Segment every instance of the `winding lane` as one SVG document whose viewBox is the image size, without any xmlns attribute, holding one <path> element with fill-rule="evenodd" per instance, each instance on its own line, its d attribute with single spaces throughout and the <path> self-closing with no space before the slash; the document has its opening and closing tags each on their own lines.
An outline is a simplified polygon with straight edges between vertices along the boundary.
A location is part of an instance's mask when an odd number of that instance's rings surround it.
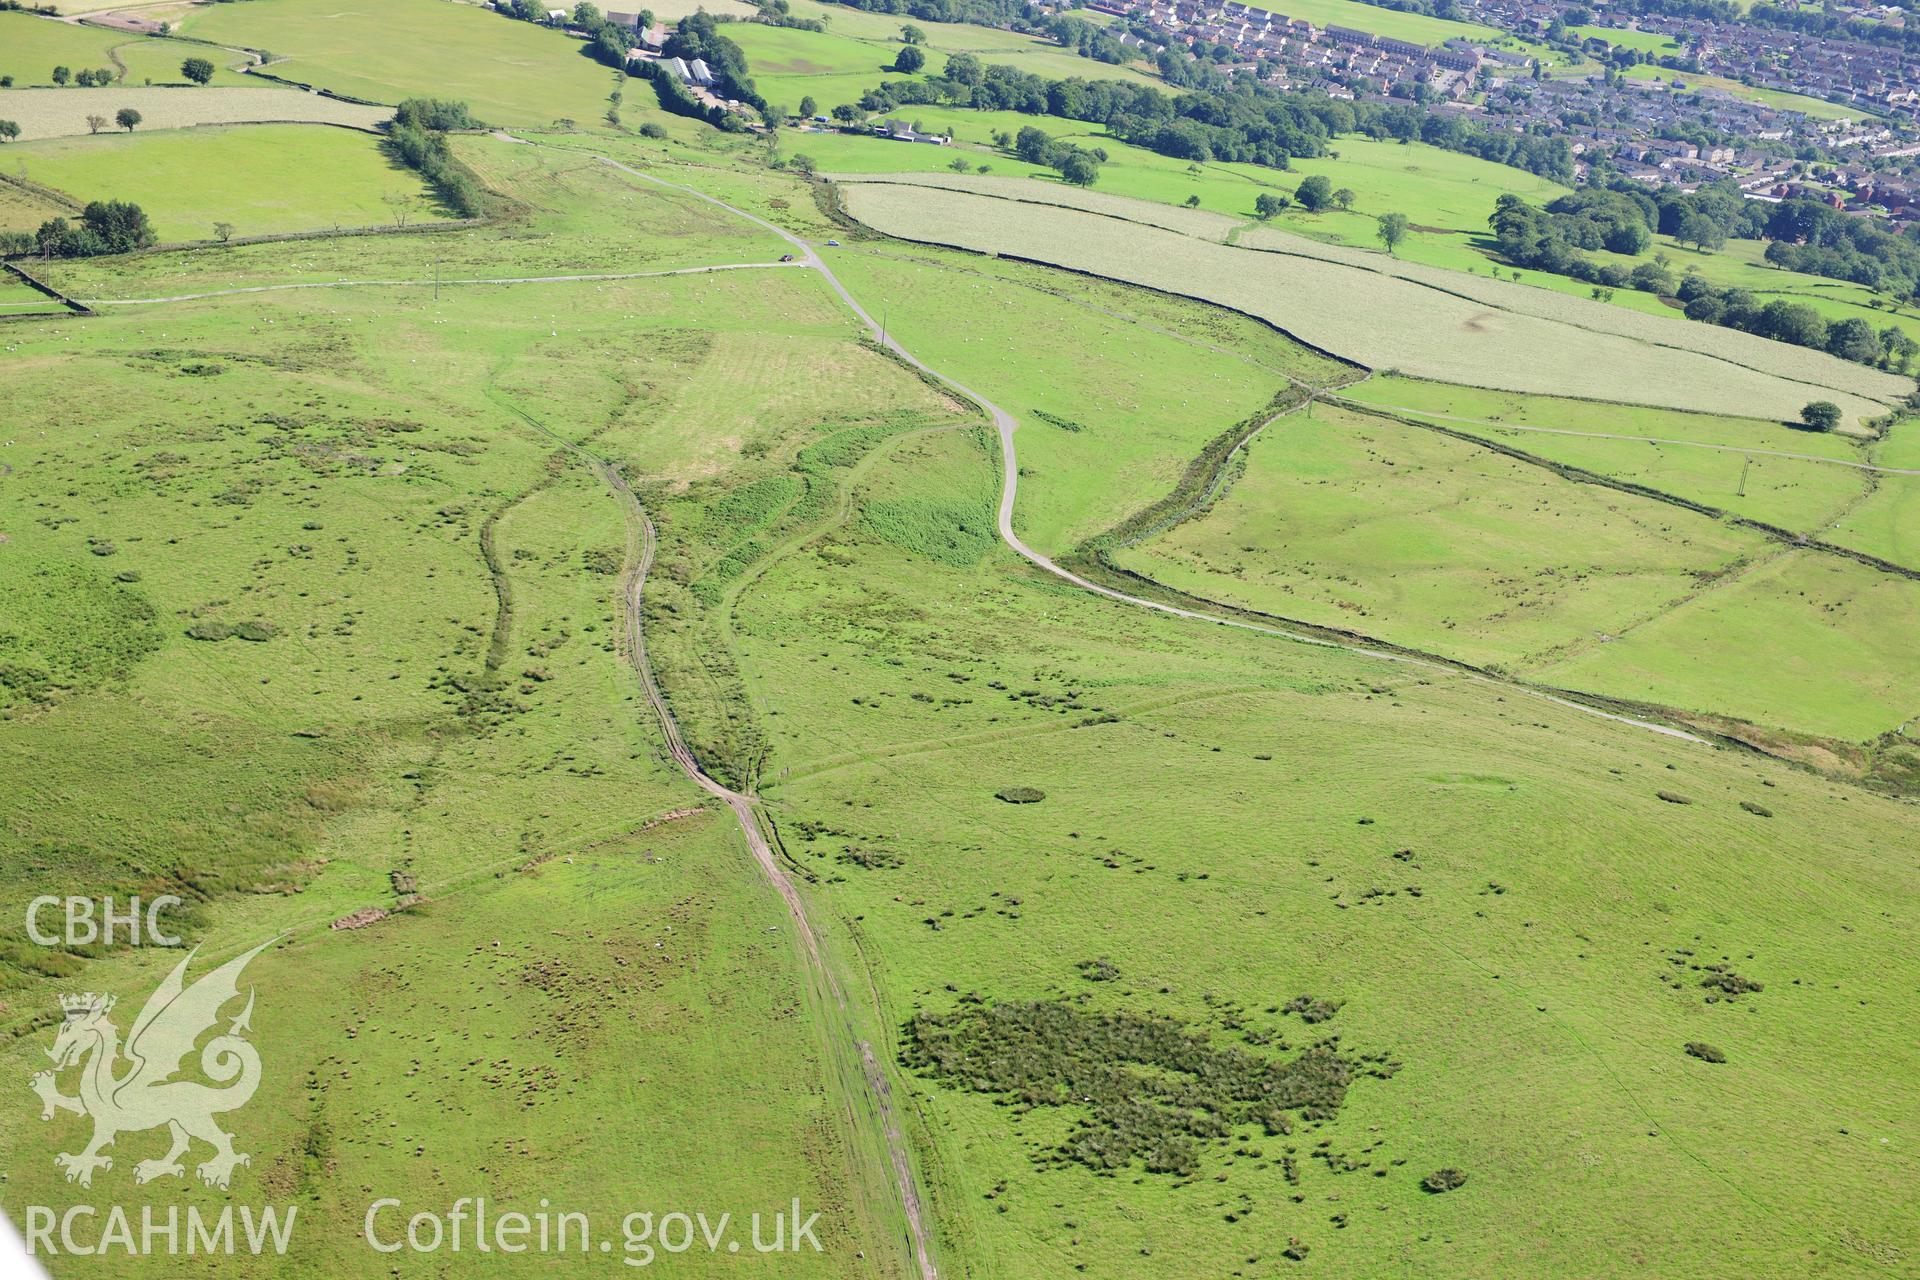
<svg viewBox="0 0 1920 1280">
<path fill-rule="evenodd" d="M 795 249 L 801 265 L 817 270 L 878 344 L 987 413 L 997 430 L 1001 447 L 1003 479 L 997 519 L 1000 538 L 1014 551 L 1039 568 L 1082 589 L 1116 601 L 1181 618 L 1244 630 L 1458 676 L 1581 713 L 1675 739 L 1706 745 L 1709 740 L 1676 727 L 1608 711 L 1520 683 L 1500 680 L 1423 658 L 1315 636 L 1289 628 L 1216 615 L 1128 594 L 1092 581 L 1066 569 L 1023 542 L 1014 529 L 1012 517 L 1017 496 L 1018 468 L 1015 440 L 1017 420 L 988 397 L 920 360 L 884 329 L 839 280 L 812 243 L 767 220 L 696 189 L 652 175 L 605 156 L 595 156 L 600 161 L 644 182 L 694 197 L 744 219 L 776 235 Z"/>
</svg>

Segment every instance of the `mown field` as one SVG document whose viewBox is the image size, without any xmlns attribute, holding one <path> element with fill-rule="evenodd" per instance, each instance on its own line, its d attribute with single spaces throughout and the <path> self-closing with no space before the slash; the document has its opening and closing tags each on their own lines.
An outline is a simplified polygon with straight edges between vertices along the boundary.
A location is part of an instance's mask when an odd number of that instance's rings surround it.
<svg viewBox="0 0 1920 1280">
<path fill-rule="evenodd" d="M 419 176 L 384 156 L 375 137 L 356 131 L 321 126 L 259 125 L 168 133 L 156 139 L 119 134 L 32 143 L 9 150 L 14 172 L 84 203 L 94 199 L 128 199 L 143 206 L 162 240 L 212 239 L 217 223 L 228 223 L 237 236 L 422 221 L 448 216 Z M 181 182 L 182 171 L 197 170 L 197 180 Z"/>
<path fill-rule="evenodd" d="M 1401 266 L 1399 275 L 1316 251 L 1317 245 L 1264 228 L 1241 239 L 1247 244 L 1272 246 L 1276 252 L 1255 253 L 1076 210 L 896 184 L 845 184 L 849 212 L 885 234 L 1019 256 L 1204 298 L 1260 316 L 1303 340 L 1369 366 L 1466 384 L 1720 412 L 1771 412 L 1784 418 L 1796 415 L 1811 386 L 1827 389 L 1851 416 L 1874 416 L 1886 410 L 1868 395 L 1897 396 L 1900 380 L 1822 355 L 1684 321 L 1660 321 L 1539 291 L 1461 280 L 1456 289 L 1483 288 L 1491 302 L 1449 291 Z M 1647 325 L 1657 325 L 1661 344 L 1647 341 Z M 1768 370 L 1792 371 L 1796 382 Z"/>
<path fill-rule="evenodd" d="M 197 89 L 116 87 L 0 90 L 0 105 L 22 129 L 22 140 L 88 135 L 94 132 L 87 118 L 98 115 L 111 122 L 122 108 L 136 109 L 142 118 L 135 132 L 152 132 L 197 126 L 258 122 L 324 123 L 369 130 L 392 117 L 392 109 L 342 101 L 287 88 L 242 87 Z"/>
<path fill-rule="evenodd" d="M 71 215 L 76 212 L 52 194 L 0 181 L 0 229 L 31 231 L 50 218 Z"/>
</svg>

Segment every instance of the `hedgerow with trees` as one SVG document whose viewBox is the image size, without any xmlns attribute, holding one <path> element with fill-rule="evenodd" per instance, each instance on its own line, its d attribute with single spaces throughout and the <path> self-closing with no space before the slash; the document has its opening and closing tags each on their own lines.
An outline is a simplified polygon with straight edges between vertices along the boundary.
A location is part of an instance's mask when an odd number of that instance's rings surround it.
<svg viewBox="0 0 1920 1280">
<path fill-rule="evenodd" d="M 1749 201 L 1715 188 L 1696 193 L 1588 188 L 1538 208 L 1511 193 L 1499 196 L 1489 220 L 1501 255 L 1513 265 L 1588 281 L 1602 299 L 1618 288 L 1631 288 L 1680 301 L 1687 317 L 1825 351 L 1851 361 L 1906 372 L 1920 347 L 1900 326 L 1890 324 L 1877 330 L 1865 317 L 1850 317 L 1830 322 L 1811 306 L 1778 298 L 1762 301 L 1747 289 L 1715 286 L 1693 269 L 1676 276 L 1665 253 L 1631 267 L 1586 257 L 1582 249 L 1638 256 L 1652 246 L 1656 230 L 1704 251 L 1719 248 L 1729 237 L 1768 239 L 1767 261 L 1783 268 L 1845 279 L 1913 302 L 1920 269 L 1920 241 L 1904 233 L 1889 232 L 1812 200 L 1789 200 L 1777 204 Z"/>
<path fill-rule="evenodd" d="M 942 75 L 879 85 L 861 97 L 860 106 L 870 112 L 885 112 L 910 104 L 939 104 L 1058 117 L 1102 125 L 1117 138 L 1171 157 L 1203 163 L 1212 160 L 1256 163 L 1285 170 L 1292 159 L 1325 156 L 1332 139 L 1345 134 L 1427 144 L 1508 165 L 1565 182 L 1573 180 L 1572 153 L 1565 138 L 1545 138 L 1489 129 L 1411 104 L 1343 101 L 1315 92 L 1297 93 L 1244 84 L 1205 93 L 1168 94 L 1151 86 L 1108 80 L 1048 79 L 999 64 L 983 64 L 975 54 L 952 54 Z"/>
</svg>

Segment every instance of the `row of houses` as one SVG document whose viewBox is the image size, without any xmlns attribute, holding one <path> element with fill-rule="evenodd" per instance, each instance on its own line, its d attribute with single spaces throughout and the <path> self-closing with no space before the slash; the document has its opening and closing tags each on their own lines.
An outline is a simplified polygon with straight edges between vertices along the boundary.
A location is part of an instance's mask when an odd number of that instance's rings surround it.
<svg viewBox="0 0 1920 1280">
<path fill-rule="evenodd" d="M 1460 41 L 1436 48 L 1338 25 L 1316 27 L 1311 21 L 1270 11 L 1239 0 L 1135 0 L 1125 15 L 1206 57 L 1224 45 L 1234 56 L 1222 69 L 1251 71 L 1266 82 L 1286 87 L 1298 82 L 1319 82 L 1335 87 L 1367 83 L 1390 93 L 1397 86 L 1419 84 L 1431 97 L 1465 97 L 1485 57 L 1484 51 Z"/>
</svg>

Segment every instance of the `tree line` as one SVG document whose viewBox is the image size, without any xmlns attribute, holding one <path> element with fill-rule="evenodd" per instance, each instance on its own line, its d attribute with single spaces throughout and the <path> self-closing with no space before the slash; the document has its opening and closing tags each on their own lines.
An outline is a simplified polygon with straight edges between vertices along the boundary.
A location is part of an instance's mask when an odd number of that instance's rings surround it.
<svg viewBox="0 0 1920 1280">
<path fill-rule="evenodd" d="M 0 232 L 0 257 L 33 253 L 49 258 L 75 258 L 127 252 L 151 246 L 157 239 L 147 216 L 138 204 L 116 200 L 89 202 L 76 224 L 61 216 L 45 221 L 36 232 Z"/>
<path fill-rule="evenodd" d="M 453 156 L 447 141 L 447 131 L 482 128 L 464 102 L 414 97 L 402 102 L 388 125 L 384 145 L 394 157 L 426 179 L 446 206 L 465 217 L 479 217 L 483 211 L 482 187 Z"/>
<path fill-rule="evenodd" d="M 1696 206 L 1715 203 L 1678 195 L 1586 190 L 1536 208 L 1512 193 L 1499 196 L 1489 221 L 1502 256 L 1516 266 L 1545 271 L 1593 283 L 1595 296 L 1605 300 L 1615 288 L 1628 287 L 1680 301 L 1687 317 L 1814 349 L 1865 364 L 1906 372 L 1920 348 L 1898 325 L 1877 330 L 1864 318 L 1854 316 L 1831 323 L 1811 306 L 1779 298 L 1763 301 L 1746 289 L 1717 287 L 1691 269 L 1676 280 L 1665 254 L 1630 267 L 1584 257 L 1580 249 L 1600 249 L 1623 254 L 1644 253 L 1655 229 L 1707 248 L 1725 242 L 1723 225 Z M 1745 201 L 1736 225 L 1749 235 L 1780 219 L 1774 229 L 1784 231 L 1796 221 L 1792 204 L 1819 205 L 1809 201 L 1767 206 Z M 1791 248 L 1778 241 L 1768 249 L 1770 261 L 1776 248 Z"/>
<path fill-rule="evenodd" d="M 942 76 L 891 82 L 868 91 L 858 105 L 867 111 L 884 113 L 909 104 L 940 104 L 1059 117 L 1102 125 L 1117 138 L 1171 157 L 1201 163 L 1213 160 L 1256 163 L 1286 170 L 1292 158 L 1325 156 L 1331 140 L 1345 133 L 1406 142 L 1417 141 L 1508 165 L 1565 182 L 1573 180 L 1573 158 L 1566 138 L 1486 129 L 1455 116 L 1433 113 L 1416 104 L 1343 101 L 1315 92 L 1288 92 L 1258 85 L 1237 84 L 1217 92 L 1169 94 L 1151 86 L 1108 80 L 1048 79 L 1001 64 L 985 65 L 972 53 L 951 55 Z"/>
<path fill-rule="evenodd" d="M 1767 240 L 1766 261 L 1784 269 L 1846 281 L 1910 302 L 1920 302 L 1920 231 L 1910 228 L 1897 232 L 1872 219 L 1847 214 L 1819 200 L 1803 196 L 1776 202 L 1748 200 L 1729 182 L 1686 193 L 1670 187 L 1651 192 L 1628 180 L 1617 178 L 1603 187 L 1590 186 L 1536 209 L 1512 197 L 1499 201 L 1492 222 L 1504 249 L 1519 248 L 1537 267 L 1617 286 L 1623 281 L 1599 279 L 1598 268 L 1577 265 L 1574 250 L 1595 249 L 1636 256 L 1648 250 L 1656 231 L 1704 251 L 1720 248 L 1729 239 Z"/>
</svg>

